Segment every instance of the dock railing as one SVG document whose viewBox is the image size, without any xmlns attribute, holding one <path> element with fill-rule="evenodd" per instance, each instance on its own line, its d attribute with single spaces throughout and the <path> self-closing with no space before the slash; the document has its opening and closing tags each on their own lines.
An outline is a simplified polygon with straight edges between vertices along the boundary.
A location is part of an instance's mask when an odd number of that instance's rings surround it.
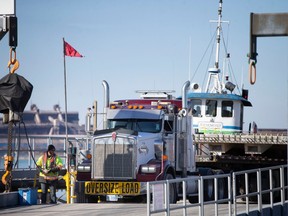
<svg viewBox="0 0 288 216">
<path fill-rule="evenodd" d="M 288 175 L 287 168 L 288 170 L 288 165 L 280 165 L 282 166 L 277 166 L 258 169 L 236 172 L 232 173 L 233 191 L 236 191 L 238 187 L 241 189 L 241 193 L 233 193 L 233 203 L 234 215 L 238 214 L 240 205 L 245 205 L 245 213 L 248 214 L 251 210 L 251 204 L 253 203 L 257 205 L 257 209 L 255 211 L 260 213 L 274 211 L 279 211 L 282 213 L 273 215 L 288 215 Z M 244 188 L 237 186 L 237 183 L 241 178 L 244 179 L 245 184 L 243 186 Z M 286 214 L 283 213 L 286 209 Z M 279 210 L 275 210 L 276 207 Z"/>
<path fill-rule="evenodd" d="M 222 215 L 218 210 L 219 205 L 222 204 L 227 205 L 227 210 L 229 210 L 226 215 L 232 215 L 232 202 L 231 191 L 232 187 L 231 186 L 231 174 L 220 174 L 222 175 L 204 176 L 195 176 L 187 178 L 180 179 L 166 180 L 161 181 L 147 182 L 147 215 L 151 216 L 150 215 L 163 212 L 166 216 L 173 215 L 173 211 L 182 210 L 183 215 L 199 215 L 204 216 L 207 208 L 214 208 L 213 216 Z M 169 197 L 170 193 L 169 188 L 169 184 L 176 184 L 181 186 L 182 194 L 182 200 L 174 204 L 169 204 Z M 197 182 L 198 191 L 198 196 L 196 195 L 195 203 L 188 202 L 189 199 L 186 189 L 188 181 Z M 204 183 L 209 180 L 213 180 L 214 187 L 214 191 L 213 200 L 205 201 L 204 198 Z M 222 186 L 227 189 L 226 193 L 221 195 L 218 190 L 219 181 L 223 181 L 226 183 Z"/>
<path fill-rule="evenodd" d="M 180 215 L 179 211 L 182 211 L 182 215 L 197 215 L 201 216 L 208 215 L 227 215 L 231 216 L 242 215 L 249 215 L 253 213 L 256 215 L 288 215 L 288 178 L 287 169 L 288 165 L 282 165 L 280 166 L 270 167 L 259 169 L 255 169 L 246 171 L 236 172 L 229 174 L 225 174 L 206 176 L 197 176 L 188 178 L 167 180 L 150 182 L 147 183 L 147 215 L 163 213 L 167 216 L 171 215 L 175 215 L 174 212 Z M 183 198 L 175 204 L 169 203 L 169 184 L 175 184 L 175 183 L 181 186 L 183 193 Z M 189 203 L 187 197 L 186 189 L 187 185 L 187 181 L 196 181 L 198 189 L 198 198 L 195 203 Z M 205 180 L 214 180 L 214 197 L 208 201 L 204 200 L 204 188 Z M 220 179 L 225 179 L 225 195 L 219 197 L 218 183 Z M 239 185 L 239 182 L 244 182 L 244 185 Z M 245 180 L 240 181 L 241 177 Z"/>
<path fill-rule="evenodd" d="M 13 138 L 12 152 L 14 159 L 14 164 L 13 169 L 35 169 L 36 167 L 34 161 L 38 159 L 43 152 L 47 151 L 48 145 L 53 144 L 56 148 L 56 152 L 62 159 L 66 167 L 67 165 L 67 152 L 65 143 L 66 139 L 66 135 L 50 135 L 52 136 L 44 135 L 29 135 L 29 137 L 23 136 L 18 136 Z M 83 149 L 89 149 L 91 144 L 91 137 L 84 135 L 68 135 L 68 141 L 75 147 L 80 150 Z M 0 136 L 0 170 L 4 170 L 4 160 L 3 156 L 7 153 L 7 136 Z"/>
</svg>

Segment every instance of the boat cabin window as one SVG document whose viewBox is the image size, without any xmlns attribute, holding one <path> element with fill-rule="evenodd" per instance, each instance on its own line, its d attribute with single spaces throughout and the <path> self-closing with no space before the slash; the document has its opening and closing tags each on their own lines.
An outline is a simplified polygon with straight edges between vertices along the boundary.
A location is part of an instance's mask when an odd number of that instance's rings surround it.
<svg viewBox="0 0 288 216">
<path fill-rule="evenodd" d="M 206 116 L 215 117 L 217 114 L 217 101 L 215 100 L 206 100 L 206 110 L 205 112 Z"/>
<path fill-rule="evenodd" d="M 222 101 L 222 110 L 221 108 L 222 117 L 232 117 L 233 113 L 233 101 Z"/>
<path fill-rule="evenodd" d="M 202 104 L 201 100 L 192 100 L 192 113 L 193 117 L 202 117 L 201 112 L 201 102 Z"/>
</svg>

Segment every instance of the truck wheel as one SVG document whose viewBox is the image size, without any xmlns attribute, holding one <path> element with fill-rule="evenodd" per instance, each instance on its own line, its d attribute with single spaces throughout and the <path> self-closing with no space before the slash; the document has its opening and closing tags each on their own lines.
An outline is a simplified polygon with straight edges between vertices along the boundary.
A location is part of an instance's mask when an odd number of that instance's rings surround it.
<svg viewBox="0 0 288 216">
<path fill-rule="evenodd" d="M 209 201 L 214 200 L 214 179 L 206 179 L 208 180 L 204 180 L 204 201 Z M 213 171 L 210 169 L 209 168 L 206 174 L 207 175 L 213 175 Z"/>
<path fill-rule="evenodd" d="M 176 187 L 176 183 L 170 183 L 169 186 L 169 203 L 174 204 L 177 202 L 177 194 Z M 166 175 L 165 180 L 174 179 L 173 175 L 169 173 L 167 174 Z"/>
</svg>

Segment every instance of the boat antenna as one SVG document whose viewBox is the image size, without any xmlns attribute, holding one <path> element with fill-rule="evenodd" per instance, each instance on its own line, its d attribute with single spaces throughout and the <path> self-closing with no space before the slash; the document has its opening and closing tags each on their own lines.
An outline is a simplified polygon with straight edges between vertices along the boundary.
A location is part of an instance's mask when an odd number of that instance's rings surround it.
<svg viewBox="0 0 288 216">
<path fill-rule="evenodd" d="M 188 71 L 189 75 L 188 78 L 190 79 L 188 79 L 191 83 L 191 43 L 192 45 L 191 39 L 191 35 L 189 38 L 189 62 L 187 63 L 189 63 L 188 67 Z"/>
</svg>

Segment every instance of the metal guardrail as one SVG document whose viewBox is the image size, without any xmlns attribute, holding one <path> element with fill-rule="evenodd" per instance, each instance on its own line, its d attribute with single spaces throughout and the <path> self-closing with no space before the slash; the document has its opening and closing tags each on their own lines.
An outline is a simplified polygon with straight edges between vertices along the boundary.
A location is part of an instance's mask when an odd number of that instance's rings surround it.
<svg viewBox="0 0 288 216">
<path fill-rule="evenodd" d="M 206 213 L 209 209 L 209 215 L 224 215 L 235 216 L 239 214 L 245 214 L 245 212 L 248 216 L 250 211 L 258 211 L 258 215 L 262 213 L 266 207 L 272 209 L 277 205 L 282 205 L 280 206 L 288 205 L 288 182 L 287 169 L 288 165 L 282 165 L 273 167 L 237 172 L 231 174 L 227 174 L 207 176 L 197 176 L 188 178 L 158 181 L 152 182 L 147 182 L 147 216 L 158 213 L 165 213 L 166 216 L 169 216 L 173 211 L 182 210 L 183 215 L 197 215 L 201 216 L 208 215 Z M 175 204 L 169 204 L 169 184 L 175 184 L 182 184 L 183 196 L 183 200 Z M 196 180 L 198 183 L 198 203 L 187 203 L 186 182 Z M 208 201 L 204 201 L 204 180 L 208 180 L 213 178 L 214 184 L 214 199 Z M 225 184 L 227 191 L 226 195 L 219 199 L 217 188 L 218 182 L 220 178 L 225 179 Z M 237 188 L 238 180 L 243 177 L 245 183 L 242 194 L 238 193 Z M 256 177 L 255 181 L 250 181 Z M 157 187 L 157 185 L 162 185 L 162 187 Z M 253 186 L 251 188 L 251 184 L 256 184 Z M 221 213 L 219 210 L 221 204 Z M 152 193 L 152 201 L 150 196 Z"/>
<path fill-rule="evenodd" d="M 237 200 L 242 200 L 245 204 L 245 213 L 248 214 L 250 210 L 250 206 L 251 202 L 257 203 L 257 208 L 258 212 L 261 212 L 264 206 L 272 209 L 277 203 L 283 206 L 288 199 L 288 165 L 284 165 L 280 166 L 270 167 L 265 168 L 249 170 L 232 173 L 233 179 L 233 191 L 236 191 L 236 187 L 237 179 L 241 178 L 241 177 L 245 179 L 245 187 L 243 193 L 238 195 L 233 194 L 233 203 L 234 215 L 237 215 L 238 209 L 238 204 Z"/>
<path fill-rule="evenodd" d="M 48 145 L 52 144 L 55 145 L 57 153 L 62 159 L 65 165 L 66 163 L 67 154 L 65 142 L 67 137 L 64 135 L 53 135 L 49 136 L 45 135 L 33 135 L 28 137 L 24 136 L 20 136 L 14 137 L 13 142 L 13 148 L 12 152 L 14 159 L 14 169 L 32 169 L 36 167 L 34 163 L 33 158 L 37 160 L 43 152 L 47 150 Z M 68 141 L 72 142 L 75 147 L 77 146 L 78 149 L 88 149 L 90 146 L 91 140 L 89 136 L 85 135 L 68 135 Z M 7 143 L 7 136 L 0 136 L 0 143 L 2 143 L 2 146 L 0 149 L 0 170 L 4 169 L 4 162 L 3 157 L 7 152 L 7 147 L 3 145 L 3 144 Z"/>
<path fill-rule="evenodd" d="M 194 207 L 198 207 L 198 211 L 193 208 L 193 215 L 197 213 L 201 216 L 205 216 L 205 206 L 207 205 L 211 206 L 208 208 L 213 208 L 212 206 L 214 205 L 214 210 L 213 215 L 219 215 L 218 208 L 219 204 L 227 204 L 229 210 L 228 214 L 232 216 L 232 202 L 233 200 L 231 196 L 231 174 L 224 174 L 220 175 L 206 176 L 198 176 L 180 179 L 167 180 L 151 182 L 147 182 L 147 215 L 164 212 L 168 216 L 169 216 L 171 212 L 177 210 L 182 209 L 184 215 L 192 215 L 188 210 Z M 183 198 L 182 202 L 178 204 L 169 204 L 169 184 L 174 184 L 172 183 L 182 184 Z M 198 185 L 198 191 L 200 191 L 198 198 L 198 202 L 194 203 L 189 203 L 187 199 L 187 193 L 186 191 L 187 181 L 197 181 Z M 204 201 L 204 181 L 213 179 L 214 183 L 214 200 Z M 227 194 L 224 198 L 218 199 L 218 183 L 219 179 L 225 179 L 227 190 L 228 188 Z M 159 192 L 159 188 L 155 189 L 158 185 L 163 185 L 163 189 L 162 193 L 156 195 L 152 192 L 155 190 Z M 151 201 L 150 194 L 152 193 L 152 199 Z M 163 196 L 163 199 L 160 197 Z"/>
</svg>

